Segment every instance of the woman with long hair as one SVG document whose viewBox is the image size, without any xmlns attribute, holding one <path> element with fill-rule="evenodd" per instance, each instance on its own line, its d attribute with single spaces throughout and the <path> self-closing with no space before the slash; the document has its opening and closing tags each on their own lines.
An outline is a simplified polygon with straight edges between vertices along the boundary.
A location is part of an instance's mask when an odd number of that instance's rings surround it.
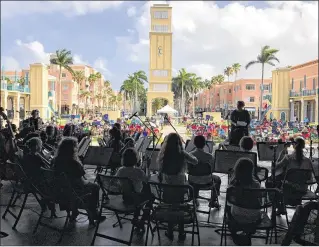
<svg viewBox="0 0 319 247">
<path fill-rule="evenodd" d="M 93 220 L 98 220 L 98 214 L 97 209 L 99 197 L 99 185 L 89 182 L 84 178 L 85 172 L 82 164 L 79 159 L 78 154 L 78 144 L 77 139 L 70 137 L 65 137 L 60 143 L 57 150 L 56 154 L 53 160 L 52 159 L 52 164 L 57 175 L 64 173 L 70 182 L 72 187 L 76 191 L 79 196 L 89 194 L 91 195 L 85 199 L 87 200 L 84 202 L 88 204 L 88 211 L 90 222 L 90 224 L 94 223 Z M 79 213 L 77 209 L 72 210 L 72 215 L 71 219 L 75 220 Z M 106 219 L 105 218 L 99 219 L 101 220 Z"/>
<path fill-rule="evenodd" d="M 285 146 L 285 148 L 280 154 L 277 161 L 276 166 L 276 172 L 275 177 L 271 177 L 266 183 L 266 187 L 273 187 L 273 179 L 275 179 L 275 185 L 278 189 L 282 187 L 282 181 L 285 180 L 285 176 L 288 170 L 296 168 L 301 169 L 309 170 L 313 171 L 312 161 L 304 155 L 305 142 L 302 137 L 297 137 L 294 142 L 293 149 L 295 150 L 289 155 L 287 150 L 288 146 Z M 307 191 L 308 186 L 305 182 L 307 181 L 302 181 L 294 175 L 293 178 L 294 181 L 289 181 L 289 183 L 298 185 L 298 192 L 294 193 L 292 192 L 287 194 L 287 191 L 285 191 L 285 198 L 292 198 L 292 200 L 297 201 L 301 199 L 302 193 Z M 283 204 L 281 204 L 278 210 L 277 214 L 284 214 L 285 212 Z M 291 195 L 295 193 L 295 196 Z M 311 177 L 308 178 L 310 181 Z M 297 197 L 301 197 L 298 199 Z"/>
<path fill-rule="evenodd" d="M 195 165 L 198 163 L 197 158 L 190 154 L 185 152 L 182 144 L 181 137 L 176 133 L 171 133 L 166 136 L 158 157 L 158 161 L 160 168 L 160 174 L 159 178 L 165 183 L 175 185 L 181 185 L 185 184 L 186 180 L 185 174 L 188 163 Z M 179 201 L 183 201 L 184 197 L 184 191 L 179 190 L 173 191 L 164 191 L 164 196 L 165 200 L 174 202 Z M 168 226 L 168 231 L 164 234 L 172 241 L 174 237 L 173 232 L 173 225 L 169 223 Z M 185 240 L 184 226 L 182 222 L 179 225 L 179 240 L 181 241 Z"/>
</svg>

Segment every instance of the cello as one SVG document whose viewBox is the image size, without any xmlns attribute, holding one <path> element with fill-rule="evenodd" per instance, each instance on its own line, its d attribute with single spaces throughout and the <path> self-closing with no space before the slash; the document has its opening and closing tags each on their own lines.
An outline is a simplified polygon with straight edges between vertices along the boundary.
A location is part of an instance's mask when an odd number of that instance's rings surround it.
<svg viewBox="0 0 319 247">
<path fill-rule="evenodd" d="M 15 153 L 19 150 L 17 144 L 14 133 L 12 127 L 11 123 L 8 118 L 6 114 L 5 115 L 4 110 L 1 106 L 0 108 L 0 116 L 7 122 L 8 134 L 7 140 L 5 142 L 5 153 L 7 154 L 7 158 L 10 159 L 14 157 Z"/>
</svg>

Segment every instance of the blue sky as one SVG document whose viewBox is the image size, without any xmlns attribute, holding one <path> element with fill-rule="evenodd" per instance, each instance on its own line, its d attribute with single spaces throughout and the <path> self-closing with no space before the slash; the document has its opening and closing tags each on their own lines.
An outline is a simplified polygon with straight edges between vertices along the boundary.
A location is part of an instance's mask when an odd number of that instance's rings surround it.
<svg viewBox="0 0 319 247">
<path fill-rule="evenodd" d="M 75 61 L 84 62 L 97 67 L 112 83 L 114 89 L 118 89 L 125 78 L 128 74 L 141 69 L 148 73 L 148 42 L 147 44 L 149 9 L 150 3 L 141 2 L 124 2 L 115 4 L 111 2 L 102 2 L 103 6 L 96 2 L 87 3 L 83 2 L 58 4 L 51 2 L 1 2 L 1 62 L 5 69 L 14 69 L 27 68 L 31 62 L 43 62 L 47 54 L 63 48 L 69 49 L 76 57 Z M 289 65 L 304 62 L 309 59 L 318 58 L 318 3 L 300 3 L 293 5 L 284 3 L 278 4 L 271 4 L 264 2 L 219 2 L 196 2 L 173 2 L 173 20 L 174 44 L 173 63 L 174 71 L 184 67 L 207 79 L 216 74 L 222 73 L 223 68 L 235 62 L 245 63 L 255 58 L 261 47 L 266 41 L 269 45 L 278 47 L 283 51 L 284 57 L 280 60 Z M 247 73 L 243 71 L 242 77 L 255 77 L 260 74 L 257 68 Z M 309 16 L 301 20 L 297 20 L 299 12 Z M 288 37 L 284 34 L 292 31 L 296 34 Z M 296 51 L 300 47 L 309 47 L 300 52 Z M 316 12 L 312 9 L 317 5 Z M 278 28 L 279 23 L 284 26 Z M 256 23 L 256 17 L 260 24 Z M 203 15 L 199 13 L 206 11 Z M 296 27 L 295 22 L 299 23 Z"/>
</svg>

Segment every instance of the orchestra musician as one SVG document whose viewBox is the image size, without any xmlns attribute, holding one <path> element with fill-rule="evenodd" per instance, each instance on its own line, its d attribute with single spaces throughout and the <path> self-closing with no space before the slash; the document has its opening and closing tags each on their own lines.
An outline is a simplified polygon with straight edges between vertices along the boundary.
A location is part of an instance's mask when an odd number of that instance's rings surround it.
<svg viewBox="0 0 319 247">
<path fill-rule="evenodd" d="M 43 122 L 39 115 L 39 110 L 35 109 L 36 110 L 32 110 L 31 115 L 31 117 L 25 120 L 25 122 L 29 128 L 30 126 L 34 131 L 41 130 L 43 123 Z"/>
<path fill-rule="evenodd" d="M 238 146 L 240 141 L 243 136 L 248 136 L 248 127 L 250 123 L 251 119 L 250 115 L 248 111 L 244 109 L 245 105 L 246 104 L 242 101 L 238 101 L 237 105 L 237 109 L 232 112 L 230 117 L 231 121 L 231 128 L 229 142 L 230 140 L 230 145 L 234 145 Z"/>
</svg>

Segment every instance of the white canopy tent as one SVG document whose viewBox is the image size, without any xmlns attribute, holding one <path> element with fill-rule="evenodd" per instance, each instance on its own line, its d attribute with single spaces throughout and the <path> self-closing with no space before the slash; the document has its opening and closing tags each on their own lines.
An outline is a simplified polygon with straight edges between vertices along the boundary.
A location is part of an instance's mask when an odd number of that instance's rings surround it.
<svg viewBox="0 0 319 247">
<path fill-rule="evenodd" d="M 177 111 L 168 105 L 165 106 L 157 111 L 157 113 L 162 113 L 166 114 L 164 113 L 169 114 L 174 114 L 178 112 L 179 111 Z"/>
</svg>

